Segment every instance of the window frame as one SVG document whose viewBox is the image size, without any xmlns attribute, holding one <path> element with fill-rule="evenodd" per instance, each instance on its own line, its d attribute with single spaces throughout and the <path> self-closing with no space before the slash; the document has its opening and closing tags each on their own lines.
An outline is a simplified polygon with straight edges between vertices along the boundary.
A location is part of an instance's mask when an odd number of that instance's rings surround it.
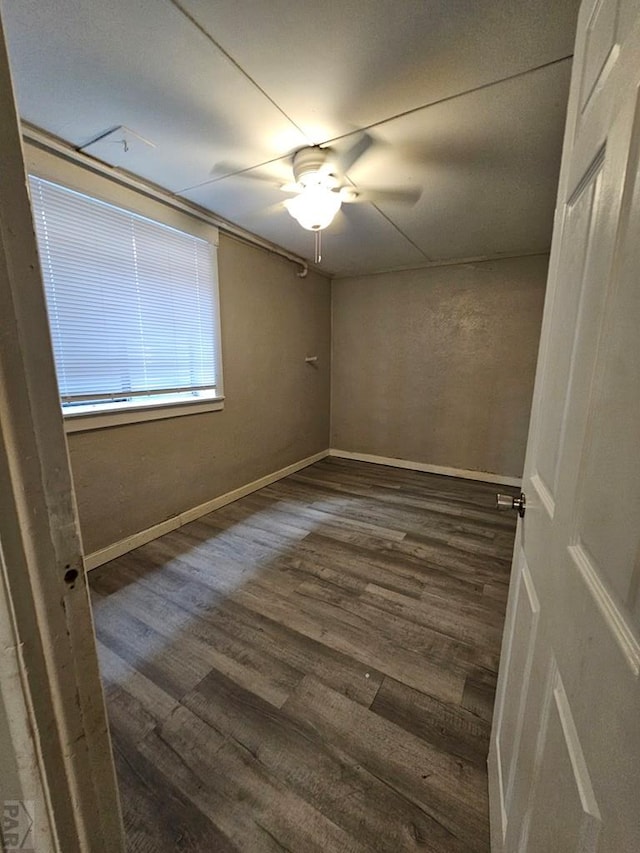
<svg viewBox="0 0 640 853">
<path fill-rule="evenodd" d="M 131 212 L 207 241 L 210 245 L 214 261 L 213 299 L 217 309 L 214 329 L 216 362 L 219 367 L 219 377 L 215 397 L 190 400 L 150 402 L 148 398 L 134 399 L 127 406 L 96 412 L 68 411 L 61 405 L 65 431 L 70 433 L 216 411 L 224 409 L 224 395 L 219 282 L 217 257 L 218 245 L 218 229 L 213 225 L 173 205 L 171 197 L 168 193 L 165 201 L 159 201 L 154 187 L 154 198 L 119 181 L 116 172 L 112 179 L 68 159 L 26 142 L 25 147 L 25 163 L 27 173 Z"/>
</svg>

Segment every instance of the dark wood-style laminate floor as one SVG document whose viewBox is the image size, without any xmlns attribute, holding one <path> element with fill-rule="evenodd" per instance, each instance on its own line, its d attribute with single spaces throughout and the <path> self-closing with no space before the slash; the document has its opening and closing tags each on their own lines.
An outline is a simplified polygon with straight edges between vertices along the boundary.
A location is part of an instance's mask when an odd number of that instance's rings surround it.
<svg viewBox="0 0 640 853">
<path fill-rule="evenodd" d="M 489 850 L 486 759 L 516 518 L 494 511 L 496 486 L 338 459 L 326 459 L 140 548 L 90 573 L 95 619 L 129 850 L 138 853 L 168 853 L 172 851 L 330 853 L 434 851 L 445 853 Z"/>
</svg>

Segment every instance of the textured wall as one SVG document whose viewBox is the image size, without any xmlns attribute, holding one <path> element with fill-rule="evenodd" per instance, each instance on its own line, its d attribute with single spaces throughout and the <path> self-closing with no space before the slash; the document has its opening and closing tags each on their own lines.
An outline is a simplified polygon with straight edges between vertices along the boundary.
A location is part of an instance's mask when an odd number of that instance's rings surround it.
<svg viewBox="0 0 640 853">
<path fill-rule="evenodd" d="M 68 438 L 85 552 L 97 550 L 328 447 L 330 378 L 330 283 L 312 272 L 306 279 L 299 279 L 295 265 L 259 249 L 246 246 L 220 234 L 219 269 L 224 380 L 226 403 L 221 411 L 70 434 Z M 305 355 L 319 355 L 318 369 L 304 363 Z"/>
<path fill-rule="evenodd" d="M 333 281 L 332 448 L 517 477 L 522 473 L 547 271 L 548 256 L 537 256 L 343 279 Z"/>
<path fill-rule="evenodd" d="M 333 343 L 332 448 L 519 477 L 522 471 L 548 258 L 541 256 L 338 280 L 333 283 Z M 225 402 L 225 410 L 68 435 L 85 551 L 94 551 L 321 450 L 329 445 L 331 305 L 328 280 L 313 274 L 301 281 L 290 263 L 220 235 L 219 258 Z M 304 364 L 305 355 L 319 355 L 319 370 Z"/>
</svg>

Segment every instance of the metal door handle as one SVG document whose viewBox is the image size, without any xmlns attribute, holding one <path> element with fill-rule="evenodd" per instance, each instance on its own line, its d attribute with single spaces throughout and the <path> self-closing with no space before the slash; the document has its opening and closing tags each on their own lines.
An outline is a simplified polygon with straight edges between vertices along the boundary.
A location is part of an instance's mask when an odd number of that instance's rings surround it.
<svg viewBox="0 0 640 853">
<path fill-rule="evenodd" d="M 522 491 L 519 496 L 513 497 L 511 495 L 499 494 L 496 495 L 497 501 L 497 510 L 516 510 L 520 517 L 524 517 L 526 506 L 526 496 Z"/>
</svg>

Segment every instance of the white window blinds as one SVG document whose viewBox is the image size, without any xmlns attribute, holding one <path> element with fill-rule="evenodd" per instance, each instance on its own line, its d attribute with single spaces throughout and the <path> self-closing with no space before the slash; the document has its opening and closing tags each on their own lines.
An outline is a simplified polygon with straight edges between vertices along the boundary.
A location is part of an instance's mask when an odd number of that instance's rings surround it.
<svg viewBox="0 0 640 853">
<path fill-rule="evenodd" d="M 218 380 L 217 303 L 215 249 L 208 241 L 31 175 L 30 180 L 33 211 L 47 302 L 58 381 L 63 404 L 120 400 L 152 395 L 214 393 Z"/>
</svg>

